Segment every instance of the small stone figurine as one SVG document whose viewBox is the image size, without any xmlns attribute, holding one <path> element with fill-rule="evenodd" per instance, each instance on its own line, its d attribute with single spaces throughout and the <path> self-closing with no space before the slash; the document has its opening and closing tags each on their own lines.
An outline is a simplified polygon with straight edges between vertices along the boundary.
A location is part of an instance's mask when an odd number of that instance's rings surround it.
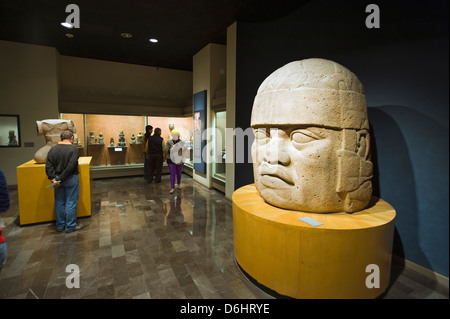
<svg viewBox="0 0 450 319">
<path fill-rule="evenodd" d="M 137 142 L 138 144 L 142 144 L 143 142 L 143 134 L 140 132 L 139 131 L 137 138 Z"/>
<path fill-rule="evenodd" d="M 110 146 L 114 146 L 114 139 L 112 136 L 110 139 Z"/>
<path fill-rule="evenodd" d="M 99 144 L 104 145 L 104 140 L 103 133 L 100 132 L 99 135 Z"/>
<path fill-rule="evenodd" d="M 16 140 L 15 132 L 14 130 L 10 130 L 9 133 L 9 141 L 8 146 L 14 146 L 18 145 L 17 138 Z"/>
<path fill-rule="evenodd" d="M 120 131 L 119 137 L 118 146 L 126 146 L 125 139 L 123 131 Z"/>
<path fill-rule="evenodd" d="M 169 130 L 168 139 L 171 139 L 172 135 L 171 137 L 171 133 L 174 129 L 174 125 L 175 124 L 171 123 L 169 125 Z"/>
<path fill-rule="evenodd" d="M 90 145 L 94 144 L 95 140 L 94 133 L 94 131 L 90 131 L 89 134 L 89 144 L 92 144 Z"/>
<path fill-rule="evenodd" d="M 134 134 L 132 134 L 131 139 L 131 144 L 136 144 L 136 138 Z"/>
<path fill-rule="evenodd" d="M 76 134 L 74 134 L 74 140 L 73 145 L 78 146 L 76 147 L 81 147 L 81 143 L 79 138 L 78 140 L 78 135 Z"/>
</svg>

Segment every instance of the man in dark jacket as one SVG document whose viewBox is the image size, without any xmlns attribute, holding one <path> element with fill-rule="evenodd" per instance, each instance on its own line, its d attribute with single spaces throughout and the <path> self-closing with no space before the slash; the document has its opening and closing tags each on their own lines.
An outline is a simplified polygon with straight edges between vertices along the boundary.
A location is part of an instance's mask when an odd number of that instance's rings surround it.
<svg viewBox="0 0 450 319">
<path fill-rule="evenodd" d="M 80 230 L 83 226 L 76 223 L 77 219 L 77 208 L 79 197 L 78 161 L 79 155 L 78 148 L 72 144 L 74 139 L 73 133 L 69 131 L 65 131 L 61 133 L 61 141 L 50 149 L 47 155 L 46 164 L 46 173 L 48 177 L 52 182 L 54 187 L 56 230 L 61 231 L 72 232 L 76 230 Z"/>
<path fill-rule="evenodd" d="M 153 135 L 148 138 L 148 147 L 149 163 L 148 180 L 149 184 L 153 179 L 153 176 L 155 176 L 155 182 L 158 183 L 161 181 L 161 176 L 164 159 L 164 141 L 161 135 L 161 128 L 155 128 Z"/>
</svg>

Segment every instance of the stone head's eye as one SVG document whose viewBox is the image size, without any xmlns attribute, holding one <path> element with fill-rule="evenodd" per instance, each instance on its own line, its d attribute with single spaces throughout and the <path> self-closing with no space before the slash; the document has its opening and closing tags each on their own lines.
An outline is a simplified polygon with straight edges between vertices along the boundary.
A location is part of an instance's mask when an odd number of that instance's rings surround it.
<svg viewBox="0 0 450 319">
<path fill-rule="evenodd" d="M 294 143 L 295 144 L 303 144 L 307 143 L 320 139 L 318 136 L 307 130 L 303 129 L 301 130 L 296 130 L 291 133 L 291 139 Z"/>
<path fill-rule="evenodd" d="M 262 143 L 266 141 L 269 137 L 268 132 L 268 130 L 264 129 L 256 129 L 254 132 L 255 136 L 255 140 Z"/>
</svg>

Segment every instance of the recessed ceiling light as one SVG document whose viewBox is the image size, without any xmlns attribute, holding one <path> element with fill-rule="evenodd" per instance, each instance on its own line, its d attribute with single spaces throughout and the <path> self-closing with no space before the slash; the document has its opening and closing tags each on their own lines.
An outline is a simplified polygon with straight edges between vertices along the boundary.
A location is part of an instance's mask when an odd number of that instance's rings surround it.
<svg viewBox="0 0 450 319">
<path fill-rule="evenodd" d="M 61 25 L 67 28 L 73 28 L 73 25 L 67 22 L 62 22 Z"/>
<path fill-rule="evenodd" d="M 149 41 L 153 43 L 157 43 L 159 41 L 157 39 L 153 38 L 149 39 Z"/>
<path fill-rule="evenodd" d="M 74 36 L 74 35 L 70 33 L 66 33 L 65 36 L 69 38 L 73 38 Z"/>
<path fill-rule="evenodd" d="M 132 36 L 132 34 L 128 33 L 121 33 L 121 36 L 124 38 L 131 38 Z"/>
</svg>

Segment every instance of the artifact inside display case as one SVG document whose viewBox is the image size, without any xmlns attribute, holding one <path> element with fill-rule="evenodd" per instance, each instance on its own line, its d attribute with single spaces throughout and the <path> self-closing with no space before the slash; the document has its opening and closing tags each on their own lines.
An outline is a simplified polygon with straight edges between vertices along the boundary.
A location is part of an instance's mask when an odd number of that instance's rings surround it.
<svg viewBox="0 0 450 319">
<path fill-rule="evenodd" d="M 94 168 L 98 166 L 103 167 L 122 165 L 128 165 L 143 164 L 144 159 L 142 153 L 142 148 L 136 142 L 136 133 L 145 127 L 145 116 L 139 116 L 111 115 L 89 114 L 85 114 L 86 131 L 100 132 L 97 145 L 89 145 L 87 151 L 87 155 L 92 157 L 92 165 Z"/>
<path fill-rule="evenodd" d="M 170 139 L 171 138 L 171 134 L 174 129 L 174 125 L 175 124 L 171 123 L 169 125 L 169 133 L 168 138 Z"/>
<path fill-rule="evenodd" d="M 77 134 L 74 134 L 74 142 L 73 144 L 79 148 L 82 148 L 83 147 L 82 144 L 81 140 L 79 139 Z"/>
<path fill-rule="evenodd" d="M 5 114 L 0 114 L 0 147 L 20 147 L 20 122 L 19 115 Z"/>
<path fill-rule="evenodd" d="M 103 115 L 95 114 L 73 114 L 65 113 L 60 116 L 66 120 L 73 120 L 77 128 L 80 127 L 78 136 L 80 141 L 84 141 L 86 148 L 83 148 L 84 156 L 92 156 L 91 164 L 93 168 L 97 167 L 123 165 L 143 165 L 144 161 L 144 157 L 142 148 L 146 119 L 144 116 Z M 190 145 L 192 133 L 192 118 L 187 117 L 183 118 L 161 117 L 148 117 L 148 124 L 153 126 L 153 128 L 160 127 L 162 131 L 162 137 L 169 134 L 169 124 L 171 124 L 172 129 L 176 127 L 182 134 L 181 138 L 186 141 L 186 145 Z M 188 152 L 186 163 L 190 162 Z M 167 137 L 163 140 L 167 141 Z"/>
<path fill-rule="evenodd" d="M 141 132 L 139 132 L 137 138 L 137 144 L 142 144 L 143 142 L 143 133 Z"/>
<path fill-rule="evenodd" d="M 123 131 L 120 131 L 119 135 L 118 146 L 121 147 L 126 147 L 125 136 Z"/>
<path fill-rule="evenodd" d="M 89 134 L 89 144 L 91 145 L 96 144 L 95 142 L 94 131 L 90 131 Z"/>
<path fill-rule="evenodd" d="M 46 144 L 35 153 L 34 158 L 36 162 L 41 164 L 46 162 L 47 155 L 50 148 L 57 144 L 60 140 L 60 135 L 63 131 L 68 130 L 73 133 L 77 132 L 75 126 L 72 120 L 50 119 L 46 119 L 48 120 L 36 121 L 37 131 L 38 135 L 44 135 L 46 142 Z"/>
<path fill-rule="evenodd" d="M 103 133 L 100 132 L 98 138 L 94 136 L 94 131 L 90 131 L 89 134 L 89 145 L 104 145 L 104 142 Z"/>
<path fill-rule="evenodd" d="M 18 145 L 17 138 L 15 134 L 15 131 L 14 130 L 10 130 L 9 133 L 8 140 L 9 138 L 8 146 L 14 146 Z"/>
<path fill-rule="evenodd" d="M 260 86 L 255 97 L 251 118 L 251 125 L 254 129 L 255 139 L 251 148 L 256 189 L 267 203 L 283 208 L 317 213 L 338 212 L 355 212 L 363 209 L 368 205 L 372 192 L 372 175 L 373 167 L 370 156 L 370 140 L 366 101 L 363 85 L 353 73 L 341 65 L 329 60 L 313 58 L 292 62 L 280 68 L 267 77 Z"/>
</svg>

